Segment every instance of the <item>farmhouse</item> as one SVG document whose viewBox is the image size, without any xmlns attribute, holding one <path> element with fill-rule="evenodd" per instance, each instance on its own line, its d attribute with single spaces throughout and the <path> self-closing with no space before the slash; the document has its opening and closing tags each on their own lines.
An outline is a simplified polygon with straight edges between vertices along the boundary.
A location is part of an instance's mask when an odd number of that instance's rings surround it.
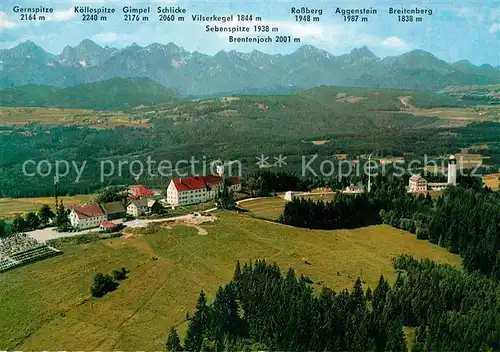
<svg viewBox="0 0 500 352">
<path fill-rule="evenodd" d="M 145 214 L 149 211 L 148 204 L 148 199 L 138 199 L 130 202 L 127 207 L 127 213 L 135 217 L 137 217 Z"/>
<path fill-rule="evenodd" d="M 167 189 L 167 202 L 172 205 L 183 205 L 200 203 L 215 199 L 222 188 L 224 181 L 223 177 L 215 175 L 208 175 L 206 176 L 200 176 L 172 179 Z M 230 191 L 236 192 L 241 190 L 241 183 L 239 177 L 231 177 L 226 179 L 229 185 Z"/>
<path fill-rule="evenodd" d="M 69 208 L 70 210 L 69 218 L 72 226 L 79 229 L 86 229 L 96 227 L 98 227 L 102 222 L 107 220 L 107 217 L 100 207 L 97 203 L 89 203 L 91 204 L 73 206 Z"/>
</svg>

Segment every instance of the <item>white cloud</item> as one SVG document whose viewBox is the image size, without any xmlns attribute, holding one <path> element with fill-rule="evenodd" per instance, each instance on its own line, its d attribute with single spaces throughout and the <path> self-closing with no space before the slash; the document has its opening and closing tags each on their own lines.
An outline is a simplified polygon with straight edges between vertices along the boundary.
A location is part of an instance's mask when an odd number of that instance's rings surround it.
<svg viewBox="0 0 500 352">
<path fill-rule="evenodd" d="M 388 48 L 402 51 L 408 49 L 409 45 L 407 42 L 395 36 L 391 36 L 391 37 L 386 38 L 382 41 L 382 45 Z"/>
<path fill-rule="evenodd" d="M 8 29 L 16 27 L 16 23 L 9 20 L 8 15 L 8 14 L 4 12 L 0 12 L 0 29 Z"/>
<path fill-rule="evenodd" d="M 489 31 L 491 33 L 495 33 L 499 31 L 500 31 L 500 25 L 499 23 L 495 23 L 490 26 Z"/>
<path fill-rule="evenodd" d="M 76 16 L 76 13 L 74 12 L 74 8 L 72 8 L 65 11 L 57 11 L 52 14 L 53 15 L 46 16 L 46 21 L 50 21 L 59 22 L 67 21 L 71 19 Z"/>
</svg>

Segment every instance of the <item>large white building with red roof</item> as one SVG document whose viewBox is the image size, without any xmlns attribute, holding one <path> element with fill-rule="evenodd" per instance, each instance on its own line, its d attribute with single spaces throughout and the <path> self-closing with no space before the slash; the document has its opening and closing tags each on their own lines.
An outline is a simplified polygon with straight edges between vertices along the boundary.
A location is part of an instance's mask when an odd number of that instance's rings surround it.
<svg viewBox="0 0 500 352">
<path fill-rule="evenodd" d="M 213 175 L 209 175 L 205 176 L 200 176 L 181 178 L 172 179 L 167 189 L 167 202 L 174 206 L 200 203 L 215 199 L 220 191 L 222 191 L 223 179 L 221 176 Z M 230 191 L 236 192 L 241 190 L 241 183 L 239 177 L 231 177 L 226 179 L 228 180 Z"/>
<path fill-rule="evenodd" d="M 96 202 L 83 205 L 76 205 L 69 208 L 70 212 L 69 217 L 72 227 L 79 229 L 86 229 L 100 226 L 101 223 L 107 220 L 107 216 Z"/>
</svg>

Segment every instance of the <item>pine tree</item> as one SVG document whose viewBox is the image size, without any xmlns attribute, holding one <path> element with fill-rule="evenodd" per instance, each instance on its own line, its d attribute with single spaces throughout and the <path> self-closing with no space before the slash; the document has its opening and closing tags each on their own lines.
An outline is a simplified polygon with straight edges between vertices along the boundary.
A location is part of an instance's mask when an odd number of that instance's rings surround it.
<svg viewBox="0 0 500 352">
<path fill-rule="evenodd" d="M 22 233 L 26 231 L 27 229 L 27 224 L 24 218 L 19 214 L 17 214 L 13 221 L 12 225 L 12 229 L 13 233 Z"/>
<path fill-rule="evenodd" d="M 397 320 L 392 320 L 389 324 L 389 328 L 387 341 L 385 351 L 392 352 L 406 352 L 407 348 L 405 339 L 401 324 Z"/>
<path fill-rule="evenodd" d="M 366 293 L 366 299 L 368 302 L 372 301 L 372 292 L 370 287 L 368 287 Z"/>
<path fill-rule="evenodd" d="M 35 213 L 31 212 L 30 212 L 25 215 L 26 227 L 29 230 L 33 230 L 37 229 L 40 225 L 40 221 L 38 217 Z"/>
<path fill-rule="evenodd" d="M 241 269 L 241 268 L 240 264 L 239 259 L 236 264 L 234 273 L 233 277 L 233 281 L 236 282 L 238 282 L 240 279 L 242 274 Z"/>
<path fill-rule="evenodd" d="M 62 231 L 61 232 L 69 230 L 71 228 L 71 224 L 69 218 L 69 210 L 65 209 L 62 199 L 57 208 L 55 222 L 58 231 Z"/>
<path fill-rule="evenodd" d="M 196 308 L 196 312 L 199 316 L 202 324 L 203 329 L 207 329 L 209 322 L 209 308 L 207 305 L 206 295 L 202 289 L 198 298 Z"/>
<path fill-rule="evenodd" d="M 195 313 L 191 316 L 188 315 L 187 318 L 189 322 L 186 337 L 184 342 L 184 346 L 187 351 L 197 352 L 201 351 L 203 344 L 204 337 L 208 330 L 210 322 L 210 314 L 209 308 L 207 305 L 206 297 L 204 291 L 202 290 L 198 298 Z"/>
<path fill-rule="evenodd" d="M 228 181 L 224 179 L 222 185 L 222 189 L 219 193 L 217 201 L 220 208 L 224 209 L 231 210 L 236 208 L 236 203 L 234 199 L 234 196 L 232 192 L 229 188 Z"/>
<path fill-rule="evenodd" d="M 358 277 L 353 287 L 353 289 L 351 295 L 351 299 L 353 306 L 353 308 L 363 309 L 366 307 L 366 303 L 361 281 L 359 277 Z"/>
<path fill-rule="evenodd" d="M 0 239 L 6 237 L 7 237 L 7 232 L 5 224 L 5 221 L 1 219 L 0 220 Z"/>
<path fill-rule="evenodd" d="M 383 275 L 381 275 L 378 284 L 373 293 L 373 298 L 372 305 L 375 313 L 377 314 L 381 314 L 386 300 L 386 297 L 387 293 L 390 289 L 389 285 L 385 280 Z"/>
<path fill-rule="evenodd" d="M 197 352 L 201 351 L 202 346 L 203 342 L 203 331 L 200 320 L 196 318 L 196 313 L 195 315 L 187 317 L 188 321 L 188 327 L 186 335 L 184 342 L 184 347 L 186 351 Z"/>
<path fill-rule="evenodd" d="M 51 218 L 52 220 L 55 216 L 55 215 L 52 211 L 49 205 L 45 204 L 39 209 L 38 216 L 40 220 L 40 222 L 42 226 L 46 226 L 49 222 Z"/>
<path fill-rule="evenodd" d="M 172 327 L 169 333 L 166 344 L 166 348 L 168 352 L 172 352 L 181 351 L 183 350 L 177 330 L 173 327 Z"/>
</svg>

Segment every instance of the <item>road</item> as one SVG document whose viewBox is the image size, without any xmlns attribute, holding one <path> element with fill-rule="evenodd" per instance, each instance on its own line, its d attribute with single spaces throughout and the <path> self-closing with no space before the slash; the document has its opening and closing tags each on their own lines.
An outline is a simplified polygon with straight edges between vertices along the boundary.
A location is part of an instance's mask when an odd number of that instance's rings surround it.
<svg viewBox="0 0 500 352">
<path fill-rule="evenodd" d="M 71 237 L 90 233 L 95 232 L 99 232 L 99 228 L 88 229 L 80 231 L 74 232 L 59 232 L 55 231 L 55 227 L 46 228 L 27 232 L 26 233 L 27 235 L 33 238 L 42 243 L 52 239 L 67 237 Z"/>
<path fill-rule="evenodd" d="M 100 231 L 99 228 L 88 229 L 76 232 L 57 232 L 54 227 L 53 227 L 43 229 L 26 232 L 27 235 L 41 242 L 45 242 L 49 240 L 54 239 L 65 237 L 71 237 L 86 234 L 98 232 Z M 172 217 L 168 217 L 157 219 L 138 219 L 124 222 L 123 225 L 133 228 L 137 228 L 146 227 L 150 223 L 170 221 L 189 219 L 194 216 L 190 214 L 187 215 L 178 216 Z M 211 208 L 202 212 L 211 212 L 217 210 L 217 208 Z"/>
<path fill-rule="evenodd" d="M 75 232 L 57 232 L 54 227 L 47 228 L 38 230 L 30 231 L 26 233 L 30 237 L 34 238 L 40 242 L 44 242 L 53 239 L 77 236 L 85 234 L 99 232 L 99 228 L 88 229 Z M 123 224 L 128 227 L 135 228 L 146 227 L 149 223 L 180 220 L 187 219 L 192 216 L 191 214 L 173 217 L 167 217 L 159 219 L 138 219 L 124 222 Z M 258 199 L 266 198 L 268 197 L 256 197 L 252 198 L 248 198 L 237 201 L 237 205 L 246 202 Z M 322 193 L 303 193 L 303 195 L 312 195 L 331 194 L 335 192 L 326 192 Z M 210 213 L 218 209 L 215 207 L 199 212 L 201 213 L 206 212 Z M 268 198 L 274 198 L 273 196 Z"/>
</svg>

